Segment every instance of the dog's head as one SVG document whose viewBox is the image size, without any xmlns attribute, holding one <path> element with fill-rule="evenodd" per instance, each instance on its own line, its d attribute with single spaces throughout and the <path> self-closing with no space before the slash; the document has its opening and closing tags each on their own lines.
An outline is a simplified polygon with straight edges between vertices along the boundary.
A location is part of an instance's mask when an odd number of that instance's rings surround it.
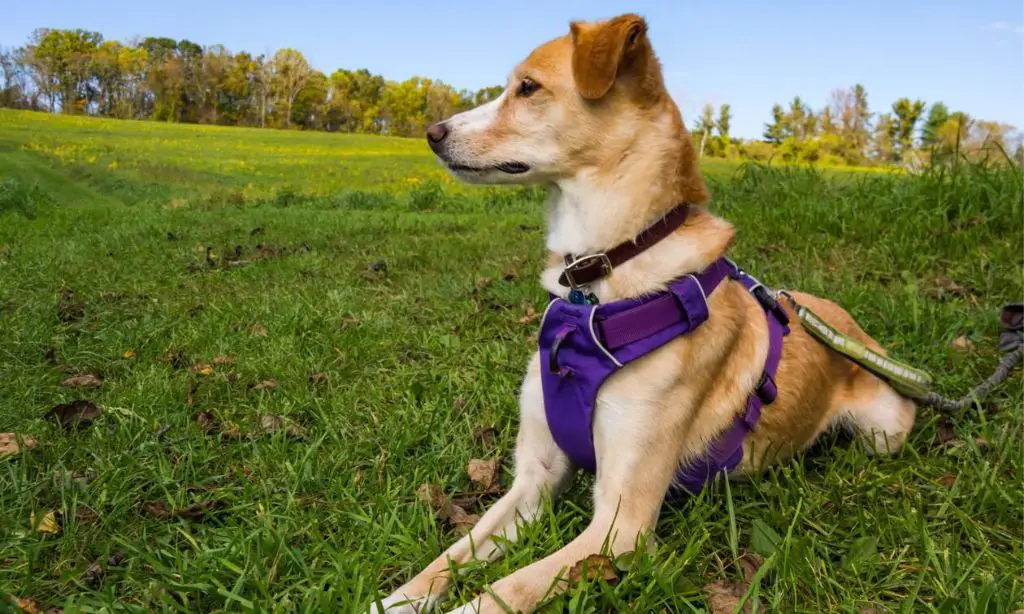
<svg viewBox="0 0 1024 614">
<path fill-rule="evenodd" d="M 541 45 L 514 69 L 500 98 L 430 126 L 426 136 L 433 151 L 457 177 L 471 183 L 547 183 L 574 176 L 584 167 L 603 164 L 616 143 L 631 137 L 638 123 L 651 116 L 667 97 L 659 65 L 647 37 L 647 25 L 642 17 L 629 14 L 594 23 L 572 22 L 568 34 Z"/>
</svg>

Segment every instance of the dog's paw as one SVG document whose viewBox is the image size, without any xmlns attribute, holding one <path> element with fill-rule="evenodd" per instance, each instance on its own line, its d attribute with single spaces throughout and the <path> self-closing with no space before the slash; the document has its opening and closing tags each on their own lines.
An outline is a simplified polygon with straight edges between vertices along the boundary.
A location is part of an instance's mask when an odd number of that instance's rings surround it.
<svg viewBox="0 0 1024 614">
<path fill-rule="evenodd" d="M 400 589 L 382 601 L 380 607 L 375 603 L 370 606 L 368 614 L 426 614 L 433 611 L 440 599 L 435 596 L 428 596 L 416 598 L 407 597 Z"/>
</svg>

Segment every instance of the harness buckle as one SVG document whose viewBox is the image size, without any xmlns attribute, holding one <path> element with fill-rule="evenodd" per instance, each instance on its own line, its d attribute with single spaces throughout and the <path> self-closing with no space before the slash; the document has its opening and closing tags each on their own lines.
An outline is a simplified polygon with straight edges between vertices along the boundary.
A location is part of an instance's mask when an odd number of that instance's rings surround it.
<svg viewBox="0 0 1024 614">
<path fill-rule="evenodd" d="M 613 267 L 609 257 L 604 253 L 579 257 L 564 268 L 564 275 L 571 288 L 576 289 L 608 276 L 612 273 Z M 575 275 L 591 271 L 596 269 L 600 273 L 594 277 L 589 275 L 587 280 L 576 282 Z"/>
<path fill-rule="evenodd" d="M 751 292 L 765 310 L 771 312 L 783 326 L 788 326 L 790 321 L 788 315 L 782 307 L 776 297 L 763 285 L 759 283 L 751 289 Z"/>
<path fill-rule="evenodd" d="M 776 400 L 778 393 L 778 389 L 773 377 L 767 371 L 763 371 L 760 379 L 754 392 L 764 405 L 770 405 Z"/>
</svg>

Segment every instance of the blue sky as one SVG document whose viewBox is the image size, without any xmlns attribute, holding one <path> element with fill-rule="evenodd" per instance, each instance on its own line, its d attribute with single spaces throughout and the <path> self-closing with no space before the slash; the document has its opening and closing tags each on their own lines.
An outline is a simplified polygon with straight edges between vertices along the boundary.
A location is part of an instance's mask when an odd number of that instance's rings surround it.
<svg viewBox="0 0 1024 614">
<path fill-rule="evenodd" d="M 509 70 L 537 44 L 566 32 L 569 19 L 592 19 L 633 11 L 648 18 L 651 39 L 664 65 L 666 80 L 690 125 L 703 103 L 732 104 L 734 136 L 759 137 L 773 102 L 786 103 L 796 94 L 817 110 L 826 104 L 830 90 L 860 82 L 866 86 L 872 110 L 887 110 L 894 99 L 905 95 L 930 103 L 941 99 L 952 109 L 1024 127 L 1024 5 L 1020 0 L 863 0 L 843 3 L 826 0 L 659 0 L 636 2 L 597 0 L 490 2 L 373 1 L 178 0 L 170 4 L 115 0 L 101 2 L 0 0 L 0 46 L 21 46 L 35 27 L 80 27 L 101 31 L 106 38 L 124 40 L 135 36 L 158 35 L 260 53 L 288 46 L 301 50 L 316 68 L 329 73 L 336 68 L 367 68 L 397 81 L 413 76 L 437 77 L 462 89 L 502 83 Z"/>
</svg>

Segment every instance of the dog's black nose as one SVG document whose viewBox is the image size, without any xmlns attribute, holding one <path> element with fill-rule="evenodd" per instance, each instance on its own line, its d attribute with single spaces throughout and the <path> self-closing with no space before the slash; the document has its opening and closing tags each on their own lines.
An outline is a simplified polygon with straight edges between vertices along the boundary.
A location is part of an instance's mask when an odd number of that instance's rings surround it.
<svg viewBox="0 0 1024 614">
<path fill-rule="evenodd" d="M 443 141 L 445 140 L 449 133 L 448 129 L 444 122 L 439 122 L 431 125 L 427 130 L 427 139 L 430 146 L 435 152 L 439 151 L 442 146 Z"/>
</svg>

